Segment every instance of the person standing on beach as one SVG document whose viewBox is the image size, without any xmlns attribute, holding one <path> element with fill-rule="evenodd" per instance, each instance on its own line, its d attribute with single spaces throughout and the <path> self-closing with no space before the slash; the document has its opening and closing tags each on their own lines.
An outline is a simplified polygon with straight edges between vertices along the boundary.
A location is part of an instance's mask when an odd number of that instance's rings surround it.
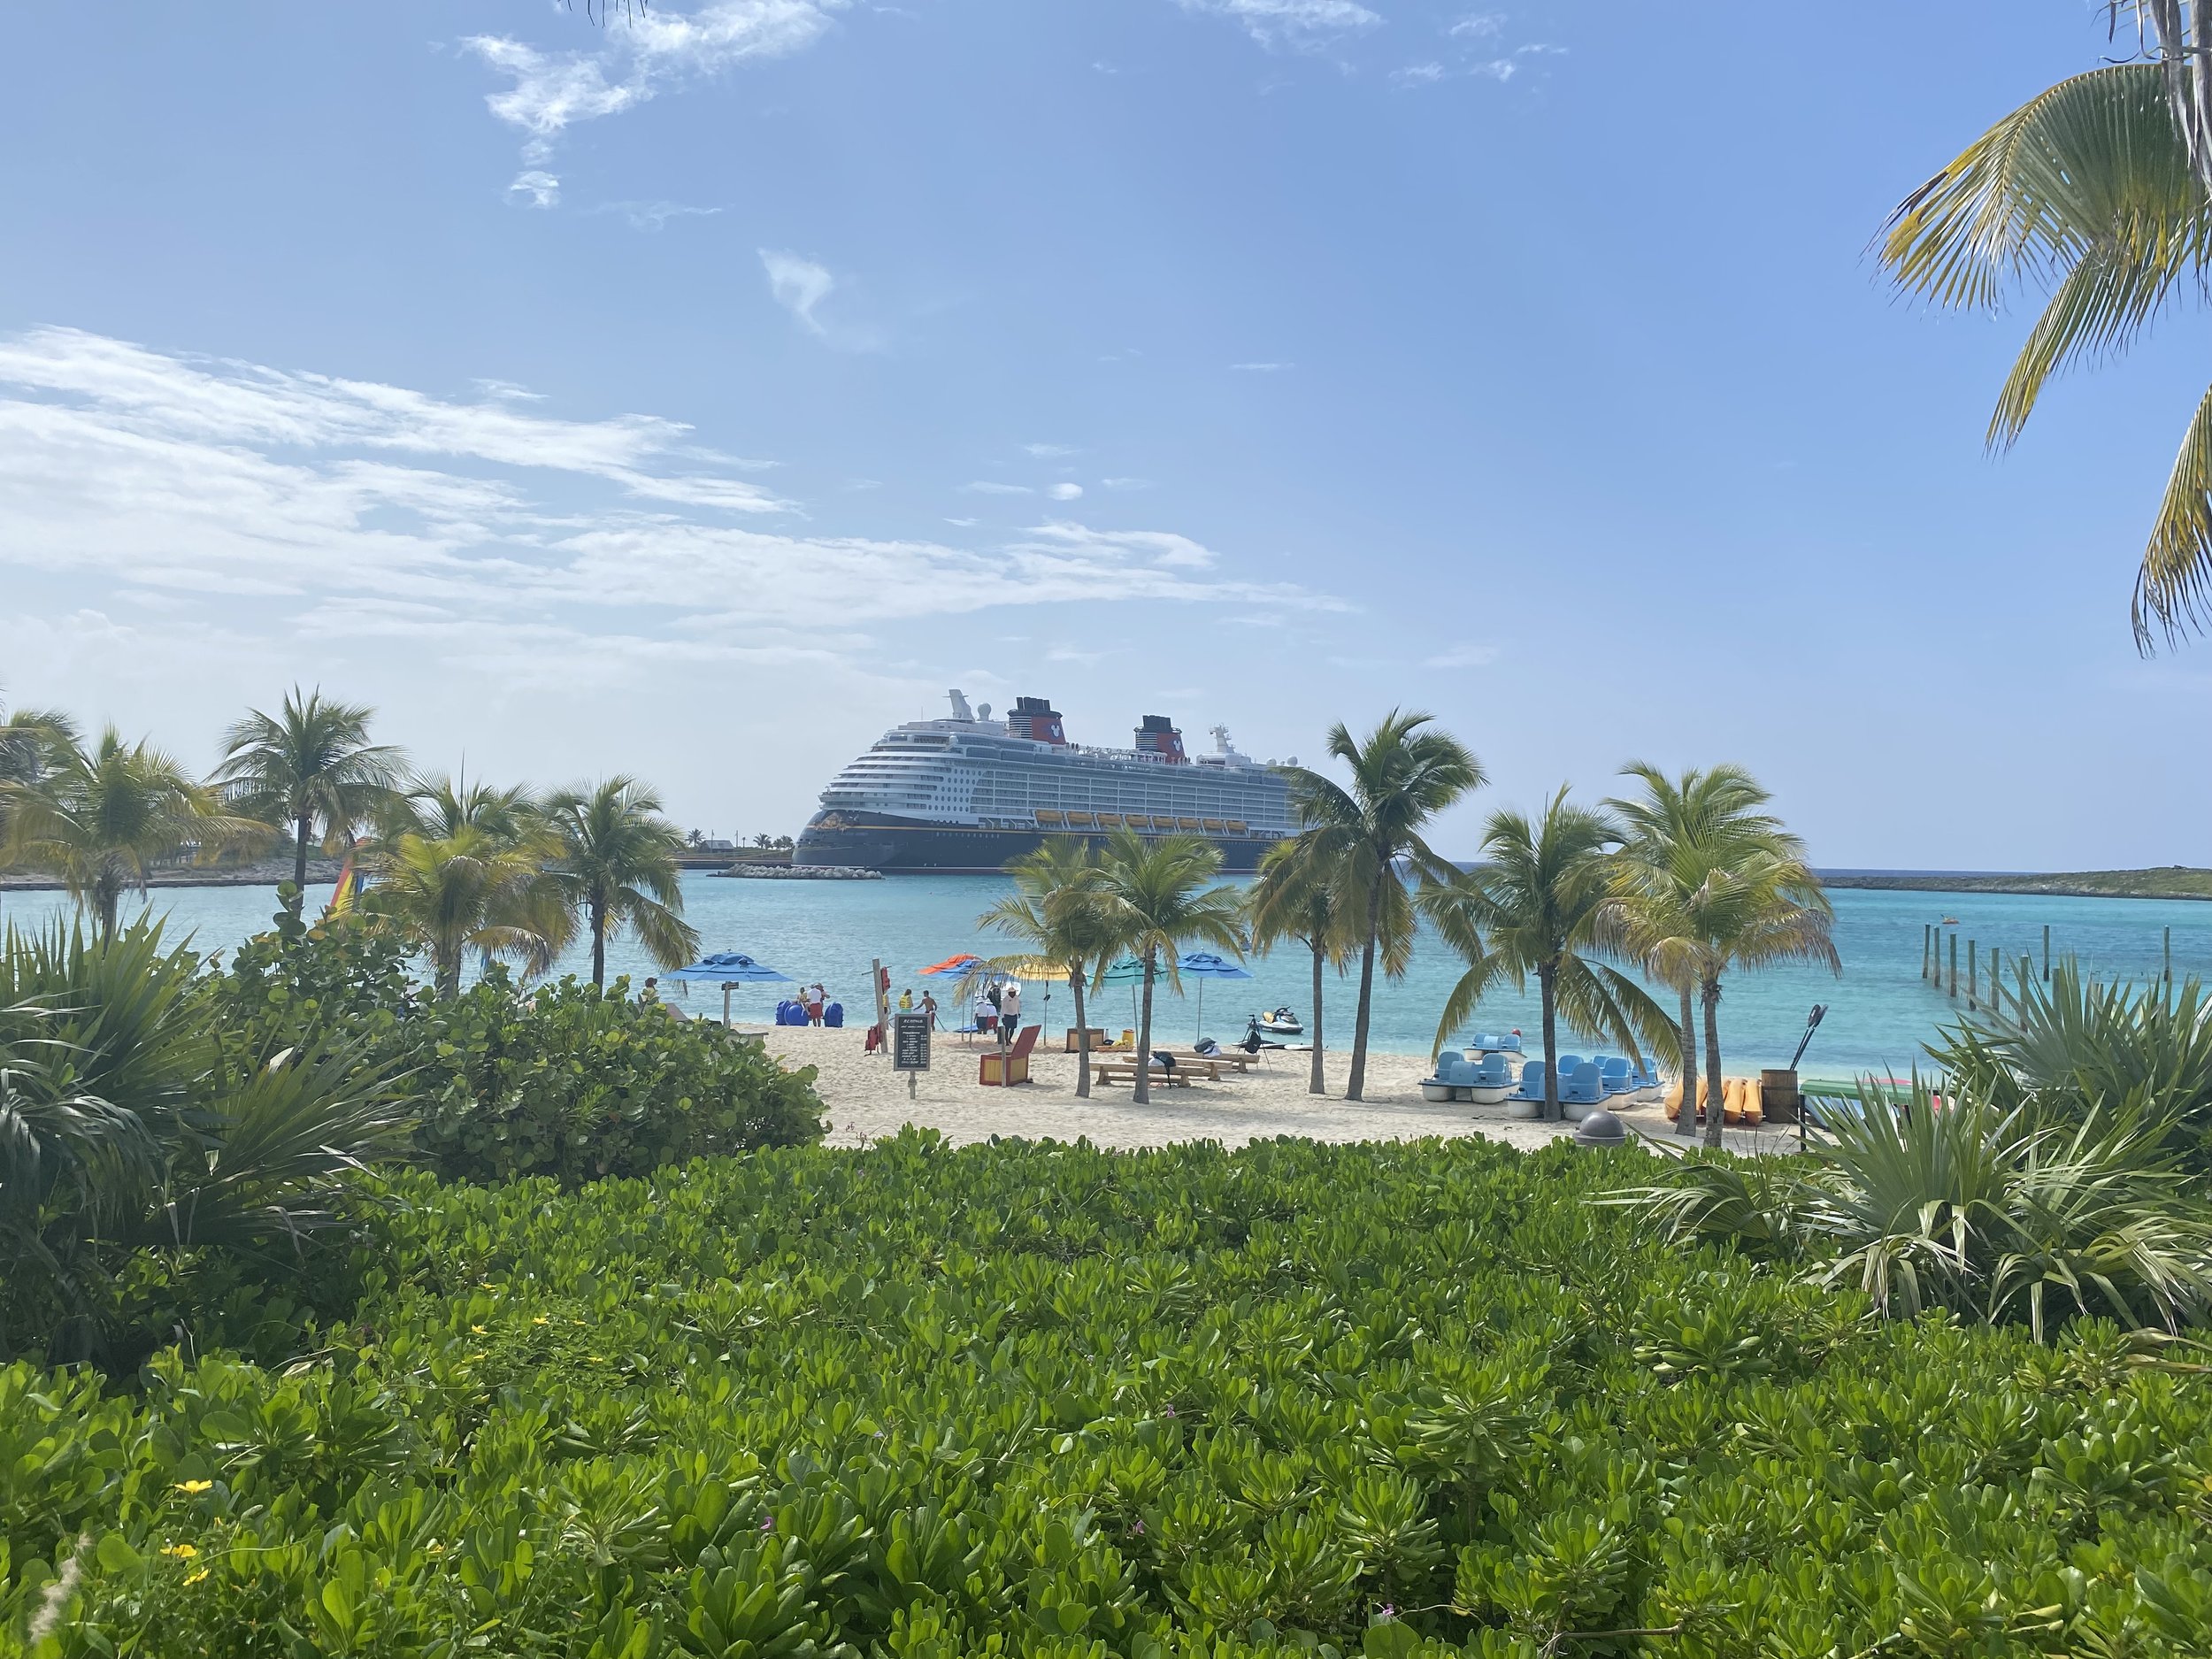
<svg viewBox="0 0 2212 1659">
<path fill-rule="evenodd" d="M 911 989 L 909 987 L 902 989 L 898 1003 L 899 1011 L 912 1011 L 914 1005 Z"/>
<path fill-rule="evenodd" d="M 934 1031 L 937 1027 L 938 1005 L 932 991 L 926 989 L 923 997 L 922 1007 L 927 1017 L 930 1030 Z"/>
<path fill-rule="evenodd" d="M 1010 980 L 1001 990 L 999 1001 L 999 1018 L 998 1033 L 1002 1043 L 1010 1043 L 1018 1033 L 1020 1022 L 1020 987 L 1018 982 Z"/>
</svg>

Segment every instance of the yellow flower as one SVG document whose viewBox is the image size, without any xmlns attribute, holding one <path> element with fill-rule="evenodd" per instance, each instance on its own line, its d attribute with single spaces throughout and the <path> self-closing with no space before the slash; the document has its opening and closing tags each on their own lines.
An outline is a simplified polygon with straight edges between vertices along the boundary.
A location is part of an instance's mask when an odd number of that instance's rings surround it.
<svg viewBox="0 0 2212 1659">
<path fill-rule="evenodd" d="M 533 1317 L 532 1325 L 541 1326 L 548 1325 L 550 1322 L 548 1317 L 541 1316 Z"/>
<path fill-rule="evenodd" d="M 470 1328 L 472 1333 L 480 1335 L 488 1333 L 485 1326 L 479 1325 L 472 1325 Z"/>
<path fill-rule="evenodd" d="M 196 1584 L 209 1577 L 209 1569 L 201 1568 L 188 1575 L 184 1581 L 187 1586 Z"/>
<path fill-rule="evenodd" d="M 173 1489 L 189 1494 L 198 1494 L 211 1490 L 213 1484 L 211 1480 L 204 1479 L 195 1479 L 178 1483 Z"/>
<path fill-rule="evenodd" d="M 188 1543 L 163 1546 L 160 1551 L 162 1555 L 189 1560 L 196 1556 L 199 1553 L 195 1546 Z"/>
</svg>

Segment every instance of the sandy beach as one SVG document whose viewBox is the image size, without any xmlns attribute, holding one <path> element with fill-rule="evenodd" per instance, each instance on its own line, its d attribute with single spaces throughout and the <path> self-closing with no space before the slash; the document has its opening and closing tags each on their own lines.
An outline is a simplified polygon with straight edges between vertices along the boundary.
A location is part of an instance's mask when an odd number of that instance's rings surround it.
<svg viewBox="0 0 2212 1659">
<path fill-rule="evenodd" d="M 914 1099 L 886 1058 L 864 1053 L 864 1032 L 856 1028 L 772 1027 L 757 1033 L 787 1066 L 814 1065 L 830 1125 L 827 1145 L 856 1147 L 894 1134 L 909 1123 L 937 1129 L 955 1142 L 979 1141 L 993 1136 L 1087 1140 L 1105 1147 L 1139 1148 L 1203 1139 L 1232 1146 L 1286 1134 L 1333 1142 L 1479 1135 L 1531 1148 L 1572 1132 L 1573 1125 L 1510 1120 L 1504 1107 L 1430 1103 L 1422 1098 L 1417 1082 L 1432 1071 L 1425 1059 L 1394 1054 L 1371 1055 L 1363 1102 L 1342 1100 L 1349 1056 L 1332 1053 L 1326 1059 L 1329 1095 L 1308 1094 L 1309 1058 L 1302 1052 L 1270 1052 L 1252 1071 L 1182 1087 L 1156 1089 L 1150 1103 L 1136 1104 L 1126 1083 L 1076 1096 L 1076 1056 L 1040 1048 L 1033 1056 L 1032 1083 L 1009 1087 L 982 1087 L 977 1079 L 982 1048 L 941 1033 L 933 1044 L 932 1071 L 918 1077 Z M 1728 1131 L 1732 1148 L 1778 1150 L 1794 1143 L 1794 1128 L 1777 1125 L 1756 1132 Z M 1672 1126 L 1657 1107 L 1614 1109 L 1634 1133 L 1670 1135 Z"/>
</svg>

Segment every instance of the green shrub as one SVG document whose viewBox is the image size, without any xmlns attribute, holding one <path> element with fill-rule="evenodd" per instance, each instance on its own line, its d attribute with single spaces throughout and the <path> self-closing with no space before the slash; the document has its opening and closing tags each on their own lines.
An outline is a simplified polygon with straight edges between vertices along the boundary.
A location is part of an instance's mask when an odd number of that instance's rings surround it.
<svg viewBox="0 0 2212 1659">
<path fill-rule="evenodd" d="M 571 977 L 517 998 L 498 971 L 456 999 L 421 1005 L 404 1025 L 418 1102 L 417 1149 L 440 1175 L 486 1182 L 549 1174 L 567 1188 L 611 1176 L 637 1177 L 703 1156 L 812 1141 L 823 1133 L 811 1067 L 787 1072 L 756 1039 L 738 1036 L 710 1022 L 678 1020 L 657 1003 L 631 1002 L 620 978 L 604 993 Z"/>
<path fill-rule="evenodd" d="M 413 1146 L 419 1159 L 443 1178 L 489 1181 L 548 1174 L 569 1188 L 610 1176 L 637 1177 L 700 1156 L 815 1141 L 823 1133 L 811 1069 L 787 1072 L 759 1043 L 709 1022 L 678 1020 L 658 1003 L 631 1001 L 620 978 L 603 993 L 572 978 L 518 991 L 501 964 L 458 996 L 440 1001 L 408 975 L 406 948 L 358 918 L 303 927 L 280 913 L 277 930 L 241 948 L 225 985 L 228 1019 L 244 1031 L 298 1035 L 334 1029 L 368 1045 L 406 1077 L 417 1118 Z"/>
<path fill-rule="evenodd" d="M 0 1652 L 42 1617 L 53 1627 L 35 1655 L 531 1655 L 607 1659 L 1536 1659 L 1648 1653 L 1696 1659 L 2084 1653 L 2164 1659 L 2200 1653 L 2212 1603 L 2212 1411 L 2198 1348 L 2172 1344 L 2145 1364 L 2118 1328 L 2079 1320 L 2047 1347 L 2016 1329 L 1872 1317 L 1870 1302 L 1710 1246 L 1673 1243 L 1591 1195 L 1655 1169 L 1639 1152 L 1524 1154 L 1481 1141 L 1338 1148 L 1289 1141 L 1120 1154 L 1045 1143 L 950 1148 L 913 1133 L 860 1153 L 787 1148 L 563 1193 L 549 1178 L 488 1187 L 393 1177 L 386 1245 L 356 1320 L 287 1368 L 165 1354 L 134 1400 L 73 1375 L 0 1370 Z"/>
</svg>

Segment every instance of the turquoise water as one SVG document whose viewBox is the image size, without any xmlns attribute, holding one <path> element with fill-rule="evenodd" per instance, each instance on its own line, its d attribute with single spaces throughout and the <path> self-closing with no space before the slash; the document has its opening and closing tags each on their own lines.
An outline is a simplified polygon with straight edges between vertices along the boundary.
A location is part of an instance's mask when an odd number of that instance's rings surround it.
<svg viewBox="0 0 2212 1659">
<path fill-rule="evenodd" d="M 1798 966 L 1732 976 L 1721 1010 L 1723 1055 L 1732 1071 L 1787 1062 L 1815 1001 L 1831 1010 L 1803 1064 L 1808 1073 L 1909 1070 L 1938 1025 L 1964 1005 L 1964 936 L 1977 940 L 1985 965 L 1991 947 L 2040 958 L 2042 926 L 2051 926 L 2055 949 L 2101 974 L 2149 979 L 2160 967 L 2162 927 L 2171 926 L 2176 974 L 2212 977 L 2212 903 L 1844 890 L 1833 894 L 1844 977 Z M 686 911 L 710 950 L 742 950 L 801 980 L 820 979 L 851 1009 L 865 1006 L 869 959 L 879 956 L 893 972 L 893 987 L 925 988 L 914 970 L 965 949 L 991 955 L 1011 948 L 978 934 L 975 919 L 1009 885 L 995 876 L 843 882 L 739 880 L 693 872 L 685 876 Z M 1425 939 L 1404 980 L 1379 987 L 1372 1041 L 1385 1050 L 1428 1053 L 1440 1009 L 1459 969 L 1448 952 Z M 1310 965 L 1295 949 L 1251 963 L 1253 981 L 1214 981 L 1205 987 L 1205 1030 L 1227 1041 L 1240 1035 L 1246 1013 L 1286 1002 L 1310 1017 Z M 224 949 L 267 925 L 274 894 L 267 888 L 186 888 L 157 891 L 151 903 L 209 950 Z M 1962 999 L 1955 1006 L 1919 980 L 1923 926 L 1947 916 L 1961 921 Z M 1486 1027 L 1539 1028 L 1532 994 L 1489 998 L 1475 1023 Z M 59 894 L 0 894 L 0 918 L 29 924 L 68 909 Z M 1156 1018 L 1162 1033 L 1179 1039 L 1195 1033 L 1195 982 L 1182 999 L 1164 991 Z M 1348 1043 L 1353 979 L 1327 981 L 1331 1046 Z M 772 986 L 735 992 L 736 1017 L 765 1022 L 776 999 Z M 1054 988 L 1048 1010 L 1033 984 L 1026 1008 L 1056 1025 L 1072 1022 L 1066 987 Z M 611 946 L 611 971 L 641 977 L 650 968 L 625 940 Z M 1130 1023 L 1127 992 L 1102 992 L 1095 1024 Z M 693 987 L 687 1004 L 695 1012 L 720 1012 L 719 988 Z M 588 955 L 576 951 L 563 970 L 586 972 Z"/>
</svg>

